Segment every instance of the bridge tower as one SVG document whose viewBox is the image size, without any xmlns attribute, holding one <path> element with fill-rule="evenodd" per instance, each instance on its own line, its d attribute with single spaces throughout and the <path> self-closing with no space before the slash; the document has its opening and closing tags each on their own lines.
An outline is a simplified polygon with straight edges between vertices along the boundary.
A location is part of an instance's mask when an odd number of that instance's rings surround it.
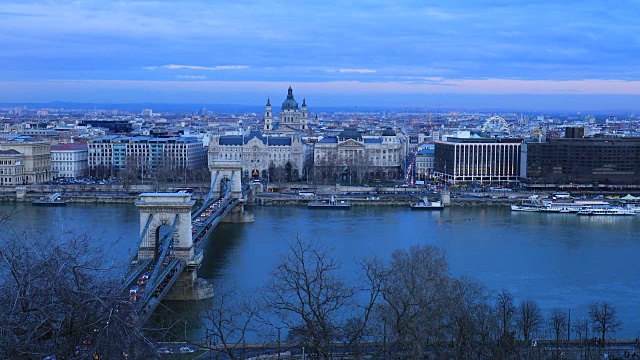
<svg viewBox="0 0 640 360">
<path fill-rule="evenodd" d="M 209 170 L 211 171 L 212 187 L 214 194 L 221 196 L 225 194 L 226 190 L 230 187 L 230 197 L 241 200 L 233 209 L 221 222 L 236 223 L 254 222 L 254 218 L 253 214 L 243 209 L 246 202 L 246 198 L 243 193 L 242 182 L 242 167 L 240 161 L 232 160 L 213 159 L 210 155 L 209 160 Z"/>
<path fill-rule="evenodd" d="M 203 259 L 202 252 L 196 252 L 192 237 L 192 225 L 191 220 L 192 208 L 195 202 L 188 193 L 141 193 L 136 204 L 140 213 L 140 234 L 143 238 L 138 251 L 138 260 L 149 259 L 156 259 L 162 239 L 170 237 L 170 231 L 173 230 L 174 251 L 176 258 L 186 262 L 185 268 L 164 298 L 168 300 L 196 300 L 213 297 L 213 287 L 202 279 L 197 279 L 197 271 Z M 174 222 L 177 222 L 174 228 Z"/>
<path fill-rule="evenodd" d="M 210 158 L 209 163 L 209 168 L 211 172 L 211 185 L 215 194 L 220 195 L 224 194 L 228 186 L 231 186 L 230 196 L 233 198 L 242 198 L 242 181 L 241 183 L 242 176 L 241 172 L 242 168 L 240 161 L 213 159 Z"/>
</svg>

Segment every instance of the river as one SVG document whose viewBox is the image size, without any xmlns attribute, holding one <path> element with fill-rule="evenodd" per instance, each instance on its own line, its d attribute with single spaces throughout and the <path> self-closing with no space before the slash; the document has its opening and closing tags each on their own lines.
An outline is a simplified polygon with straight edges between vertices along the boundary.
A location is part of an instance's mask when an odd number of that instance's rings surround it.
<svg viewBox="0 0 640 360">
<path fill-rule="evenodd" d="M 640 268 L 637 263 L 640 252 L 640 217 L 587 217 L 570 214 L 513 213 L 506 207 L 487 207 L 450 207 L 441 212 L 413 211 L 407 208 L 371 207 L 354 207 L 348 211 L 310 210 L 300 207 L 255 207 L 250 209 L 255 215 L 255 222 L 247 224 L 220 224 L 213 232 L 204 249 L 205 259 L 198 275 L 213 282 L 231 283 L 241 289 L 250 289 L 265 284 L 271 268 L 288 240 L 296 236 L 322 242 L 332 247 L 346 277 L 356 270 L 355 260 L 372 254 L 387 258 L 394 250 L 416 244 L 431 244 L 445 248 L 452 274 L 459 276 L 472 276 L 494 290 L 508 289 L 517 301 L 527 298 L 536 299 L 545 312 L 554 307 L 570 310 L 572 319 L 585 317 L 590 301 L 608 300 L 615 306 L 624 325 L 616 337 L 634 338 L 640 335 Z M 139 216 L 135 205 L 87 204 L 69 204 L 65 207 L 53 208 L 34 207 L 29 204 L 0 203 L 0 211 L 13 212 L 10 225 L 15 229 L 27 229 L 59 235 L 67 231 L 92 233 L 99 243 L 109 245 L 114 262 L 124 260 L 138 240 Z"/>
</svg>

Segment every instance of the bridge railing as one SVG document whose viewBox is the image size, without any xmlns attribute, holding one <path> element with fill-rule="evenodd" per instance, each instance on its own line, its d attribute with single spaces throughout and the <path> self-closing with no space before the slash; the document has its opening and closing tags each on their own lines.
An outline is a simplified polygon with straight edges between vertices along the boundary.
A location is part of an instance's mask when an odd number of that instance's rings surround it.
<svg viewBox="0 0 640 360">
<path fill-rule="evenodd" d="M 225 207 L 221 206 L 216 216 L 211 216 L 205 224 L 207 224 L 199 230 L 194 234 L 194 241 L 196 249 L 200 249 L 204 241 L 195 241 L 196 238 L 205 235 L 208 230 L 207 226 L 214 227 L 224 218 L 239 201 L 239 199 L 230 199 Z"/>
<path fill-rule="evenodd" d="M 121 282 L 120 288 L 118 292 L 120 294 L 125 294 L 133 283 L 137 281 L 142 273 L 146 270 L 151 263 L 151 259 L 145 259 L 145 260 L 137 263 L 136 266 L 130 268 L 126 275 L 123 278 Z"/>
<path fill-rule="evenodd" d="M 170 277 L 168 281 L 157 295 L 153 295 L 157 287 L 152 290 L 148 293 L 152 295 L 140 303 L 137 308 L 139 311 L 139 317 L 142 323 L 146 322 L 146 321 L 151 315 L 155 309 L 164 297 L 174 284 L 182 271 L 183 271 L 185 266 L 185 262 L 183 261 L 176 260 L 175 266 L 170 268 L 175 269 L 174 274 Z M 166 276 L 162 277 L 163 281 L 167 277 Z M 167 274 L 171 271 L 168 269 Z"/>
<path fill-rule="evenodd" d="M 145 287 L 145 291 L 140 302 L 138 304 L 139 307 L 143 306 L 144 303 L 152 296 L 155 291 L 162 283 L 173 270 L 176 269 L 172 275 L 172 277 L 177 277 L 179 274 L 177 268 L 180 267 L 180 271 L 185 266 L 179 266 L 180 263 L 184 264 L 185 262 L 181 260 L 177 259 L 172 259 L 167 265 L 163 266 L 163 268 L 156 278 L 150 277 Z M 169 287 L 165 285 L 165 288 Z"/>
</svg>

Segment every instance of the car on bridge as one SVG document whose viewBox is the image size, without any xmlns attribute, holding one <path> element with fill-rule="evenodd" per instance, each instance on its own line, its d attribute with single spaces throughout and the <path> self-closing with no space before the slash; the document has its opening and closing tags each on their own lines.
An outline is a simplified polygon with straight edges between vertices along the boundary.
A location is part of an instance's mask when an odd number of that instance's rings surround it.
<svg viewBox="0 0 640 360">
<path fill-rule="evenodd" d="M 186 347 L 181 347 L 180 349 L 180 353 L 191 353 L 195 352 L 195 350 L 189 347 L 185 346 Z"/>
<path fill-rule="evenodd" d="M 141 296 L 142 290 L 138 287 L 140 286 L 132 286 L 130 289 L 129 295 L 129 299 L 132 303 L 133 302 L 137 301 L 142 295 Z"/>
<path fill-rule="evenodd" d="M 137 282 L 138 285 L 145 285 L 148 280 L 150 276 L 150 272 L 149 274 L 148 272 L 141 275 Z"/>
</svg>

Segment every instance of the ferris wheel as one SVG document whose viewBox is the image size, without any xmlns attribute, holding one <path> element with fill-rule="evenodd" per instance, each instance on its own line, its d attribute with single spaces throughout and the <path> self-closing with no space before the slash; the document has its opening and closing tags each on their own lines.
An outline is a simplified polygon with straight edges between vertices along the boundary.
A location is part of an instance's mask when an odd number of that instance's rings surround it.
<svg viewBox="0 0 640 360">
<path fill-rule="evenodd" d="M 510 134 L 509 129 L 509 127 L 505 119 L 499 116 L 493 116 L 488 119 L 485 122 L 482 128 L 483 131 L 502 131 L 508 133 L 506 134 Z"/>
</svg>

